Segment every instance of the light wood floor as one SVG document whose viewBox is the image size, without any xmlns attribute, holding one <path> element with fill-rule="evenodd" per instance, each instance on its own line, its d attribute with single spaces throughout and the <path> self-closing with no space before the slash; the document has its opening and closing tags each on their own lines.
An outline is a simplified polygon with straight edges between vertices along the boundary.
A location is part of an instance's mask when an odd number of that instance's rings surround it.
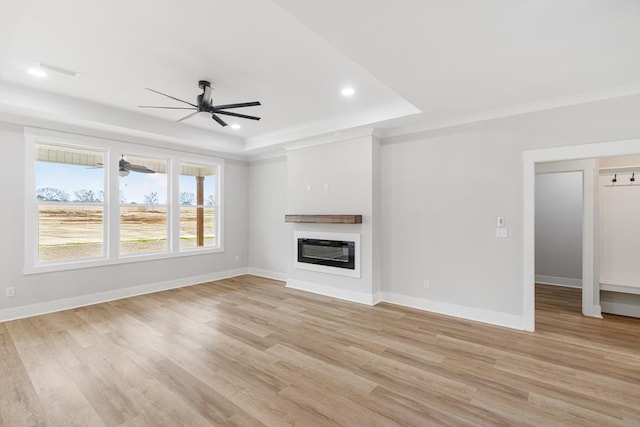
<svg viewBox="0 0 640 427">
<path fill-rule="evenodd" d="M 539 286 L 537 290 L 537 331 L 534 335 L 383 304 L 372 308 L 284 288 L 281 283 L 251 276 L 242 277 L 0 324 L 0 426 L 43 425 L 69 426 L 260 425 L 358 426 L 499 425 L 640 425 L 640 319 L 607 316 L 604 320 L 581 317 L 579 309 L 580 297 L 576 290 Z"/>
</svg>

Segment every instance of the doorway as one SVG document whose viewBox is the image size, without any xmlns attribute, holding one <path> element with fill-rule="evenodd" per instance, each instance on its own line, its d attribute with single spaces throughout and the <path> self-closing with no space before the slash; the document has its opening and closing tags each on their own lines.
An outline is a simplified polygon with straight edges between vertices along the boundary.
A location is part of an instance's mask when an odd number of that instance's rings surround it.
<svg viewBox="0 0 640 427">
<path fill-rule="evenodd" d="M 548 172 L 549 166 L 556 168 L 562 168 L 562 164 L 555 163 L 550 165 L 540 165 L 536 168 L 535 223 L 535 280 L 537 284 L 562 286 L 582 289 L 583 249 L 584 206 L 583 197 L 584 188 L 582 171 Z"/>
<path fill-rule="evenodd" d="M 629 140 L 604 143 L 590 144 L 526 151 L 523 154 L 523 280 L 522 284 L 523 294 L 522 302 L 523 320 L 523 329 L 527 331 L 535 331 L 535 189 L 536 165 L 544 163 L 598 158 L 603 157 L 632 155 L 640 153 L 640 140 Z M 593 261 L 598 254 L 592 252 L 598 247 L 594 243 L 596 232 L 595 219 L 589 218 L 595 226 L 583 228 L 583 259 L 592 259 L 591 264 L 583 263 L 583 309 L 591 307 L 592 312 L 585 315 L 600 316 L 599 309 L 599 286 L 595 286 L 594 282 L 599 276 L 598 263 Z M 591 182 L 597 184 L 598 175 L 595 167 L 590 171 L 585 169 L 584 182 Z M 584 187 L 597 188 L 595 184 Z M 589 219 L 585 215 L 584 222 L 587 223 Z M 591 248 L 589 253 L 588 244 L 589 239 Z M 585 199 L 585 207 L 589 202 Z M 591 287 L 587 286 L 591 280 Z"/>
</svg>

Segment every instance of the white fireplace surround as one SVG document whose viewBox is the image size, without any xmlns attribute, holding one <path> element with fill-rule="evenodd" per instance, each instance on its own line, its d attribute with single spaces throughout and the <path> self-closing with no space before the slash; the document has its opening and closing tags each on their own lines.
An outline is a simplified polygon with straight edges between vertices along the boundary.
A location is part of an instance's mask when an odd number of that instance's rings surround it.
<svg viewBox="0 0 640 427">
<path fill-rule="evenodd" d="M 361 277 L 360 268 L 360 233 L 315 232 L 309 231 L 294 231 L 294 249 L 293 253 L 294 259 L 294 267 L 300 269 L 315 271 L 330 274 L 359 278 Z M 298 240 L 303 238 L 346 241 L 355 242 L 355 267 L 353 270 L 335 267 L 298 262 Z"/>
</svg>

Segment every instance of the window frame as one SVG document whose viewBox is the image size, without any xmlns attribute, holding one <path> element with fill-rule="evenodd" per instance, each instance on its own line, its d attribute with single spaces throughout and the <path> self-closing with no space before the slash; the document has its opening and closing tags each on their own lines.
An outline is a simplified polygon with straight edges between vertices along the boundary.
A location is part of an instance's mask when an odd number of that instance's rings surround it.
<svg viewBox="0 0 640 427">
<path fill-rule="evenodd" d="M 220 217 L 222 216 L 221 203 L 222 181 L 223 172 L 222 174 L 223 165 L 219 164 L 205 163 L 194 159 L 182 158 L 175 163 L 176 177 L 175 197 L 174 201 L 176 220 L 175 232 L 177 237 L 175 240 L 175 250 L 180 253 L 186 253 L 196 251 L 200 251 L 206 248 L 214 248 L 221 245 L 222 233 L 221 222 Z M 185 206 L 180 205 L 180 186 L 179 182 L 181 174 L 181 168 L 182 164 L 191 165 L 195 164 L 199 166 L 209 166 L 214 167 L 216 171 L 215 188 L 215 199 L 216 203 L 212 206 L 201 205 L 205 208 L 214 208 L 216 213 L 216 242 L 219 243 L 215 246 L 208 246 L 180 249 L 180 209 Z M 197 208 L 201 206 L 196 204 L 188 208 Z"/>
<path fill-rule="evenodd" d="M 36 196 L 37 191 L 36 184 L 36 161 L 37 163 L 36 145 L 40 144 L 53 145 L 64 148 L 72 148 L 97 151 L 102 153 L 102 160 L 106 165 L 108 161 L 108 152 L 103 148 L 77 144 L 61 143 L 50 144 L 49 141 L 41 140 L 36 140 L 33 144 L 33 159 L 32 163 L 33 171 L 32 200 L 36 200 L 32 210 L 34 229 L 33 239 L 34 251 L 32 258 L 34 265 L 44 266 L 81 262 L 100 262 L 108 259 L 108 247 L 107 243 L 108 227 L 106 216 L 107 216 L 107 201 L 109 196 L 108 187 L 108 175 L 105 169 L 103 173 L 103 203 L 89 202 L 48 202 L 38 200 Z M 40 205 L 67 206 L 79 207 L 84 206 L 102 206 L 102 256 L 55 262 L 57 263 L 45 262 L 39 262 L 40 231 L 39 210 Z"/>
<path fill-rule="evenodd" d="M 112 242 L 117 242 L 117 258 L 124 259 L 148 255 L 160 255 L 167 254 L 172 252 L 171 241 L 171 214 L 170 210 L 171 202 L 171 170 L 170 165 L 171 161 L 171 157 L 167 156 L 153 155 L 143 153 L 139 151 L 128 150 L 121 153 L 126 160 L 127 156 L 146 158 L 152 160 L 165 161 L 167 170 L 166 177 L 166 184 L 167 188 L 166 203 L 162 205 L 158 204 L 158 206 L 166 206 L 167 214 L 166 232 L 167 242 L 166 250 L 162 251 L 152 251 L 140 253 L 130 253 L 124 254 L 120 253 L 121 245 L 120 239 L 122 235 L 120 226 L 122 222 L 118 221 L 118 235 Z M 120 179 L 118 179 L 117 197 L 118 201 L 118 220 L 120 218 L 122 206 L 132 206 L 131 203 L 120 203 Z M 145 207 L 155 206 L 154 205 L 142 204 L 137 204 L 134 206 Z"/>
<path fill-rule="evenodd" d="M 130 143 L 90 136 L 84 136 L 62 132 L 25 128 L 25 200 L 24 209 L 25 217 L 24 274 L 33 274 L 95 267 L 211 254 L 224 252 L 224 159 L 210 156 L 141 144 Z M 103 247 L 103 257 L 43 263 L 39 262 L 38 203 L 36 196 L 36 144 L 45 144 L 99 151 L 104 152 Z M 136 254 L 120 254 L 120 211 L 118 161 L 121 152 L 137 156 L 167 160 L 167 251 Z M 216 245 L 192 248 L 180 251 L 179 179 L 181 163 L 194 163 L 216 167 Z"/>
</svg>

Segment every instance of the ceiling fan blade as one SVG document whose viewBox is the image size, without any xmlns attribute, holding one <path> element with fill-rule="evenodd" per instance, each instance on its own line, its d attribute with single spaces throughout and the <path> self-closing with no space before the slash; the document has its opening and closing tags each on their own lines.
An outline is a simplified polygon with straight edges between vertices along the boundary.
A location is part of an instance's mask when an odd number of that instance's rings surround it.
<svg viewBox="0 0 640 427">
<path fill-rule="evenodd" d="M 189 118 L 199 113 L 199 111 L 195 111 L 195 112 L 188 114 L 188 115 L 181 118 L 176 121 L 176 122 L 180 122 Z"/>
<path fill-rule="evenodd" d="M 140 105 L 139 108 L 146 108 L 163 109 L 182 110 L 197 110 L 197 108 L 191 107 L 176 107 L 156 106 L 152 106 Z"/>
<path fill-rule="evenodd" d="M 212 119 L 219 123 L 220 125 L 224 127 L 228 124 L 221 119 L 214 113 L 212 115 Z"/>
<path fill-rule="evenodd" d="M 197 108 L 197 106 L 196 105 L 191 103 L 177 98 L 172 96 L 155 90 L 150 88 L 145 88 L 145 89 L 150 91 L 167 97 L 174 100 L 190 105 Z"/>
<path fill-rule="evenodd" d="M 236 103 L 237 104 L 216 105 L 212 106 L 213 109 L 218 110 L 228 109 L 233 108 L 237 108 L 253 106 L 259 106 L 262 104 L 258 101 L 254 101 L 256 102 Z"/>
<path fill-rule="evenodd" d="M 253 116 L 235 113 L 234 112 L 230 112 L 215 110 L 214 112 L 217 114 L 227 115 L 230 116 L 247 119 L 256 120 L 260 120 L 260 117 Z"/>
<path fill-rule="evenodd" d="M 126 167 L 126 170 L 142 173 L 154 173 L 156 172 L 150 169 L 145 166 L 141 165 L 140 165 L 131 164 Z"/>
</svg>

